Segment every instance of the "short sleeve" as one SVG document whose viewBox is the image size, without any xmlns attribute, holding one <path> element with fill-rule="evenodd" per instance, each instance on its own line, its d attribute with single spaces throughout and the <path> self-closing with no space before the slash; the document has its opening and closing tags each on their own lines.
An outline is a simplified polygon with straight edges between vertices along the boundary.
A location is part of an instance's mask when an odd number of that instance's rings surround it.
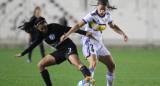
<svg viewBox="0 0 160 86">
<path fill-rule="evenodd" d="M 108 18 L 108 23 L 112 23 L 113 21 L 109 12 L 107 12 Z"/>
<path fill-rule="evenodd" d="M 91 22 L 93 19 L 90 13 L 82 19 L 85 23 Z"/>
</svg>

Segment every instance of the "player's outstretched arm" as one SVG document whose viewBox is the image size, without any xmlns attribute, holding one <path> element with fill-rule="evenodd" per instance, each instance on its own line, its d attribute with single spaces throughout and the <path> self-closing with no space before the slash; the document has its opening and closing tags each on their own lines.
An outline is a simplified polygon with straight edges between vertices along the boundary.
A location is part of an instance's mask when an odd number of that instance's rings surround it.
<svg viewBox="0 0 160 86">
<path fill-rule="evenodd" d="M 60 41 L 63 41 L 68 38 L 68 36 L 72 33 L 76 31 L 80 28 L 86 24 L 85 22 L 81 20 L 81 21 L 74 26 L 64 35 L 60 38 Z"/>
<path fill-rule="evenodd" d="M 112 23 L 109 24 L 110 27 L 116 32 L 122 35 L 123 35 L 125 43 L 126 42 L 128 41 L 128 37 L 117 25 L 112 22 Z"/>
<path fill-rule="evenodd" d="M 38 39 L 26 49 L 21 53 L 14 56 L 12 57 L 17 58 L 18 58 L 25 55 L 27 53 L 33 49 L 40 43 L 43 41 L 43 38 L 39 38 L 41 39 Z"/>
</svg>

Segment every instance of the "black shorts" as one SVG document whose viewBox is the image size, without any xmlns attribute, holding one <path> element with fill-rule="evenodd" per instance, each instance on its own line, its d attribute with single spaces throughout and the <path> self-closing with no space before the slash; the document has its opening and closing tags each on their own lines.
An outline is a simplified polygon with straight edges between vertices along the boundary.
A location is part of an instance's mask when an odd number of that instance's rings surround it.
<svg viewBox="0 0 160 86">
<path fill-rule="evenodd" d="M 57 50 L 52 53 L 49 54 L 52 55 L 56 60 L 56 64 L 59 64 L 65 61 L 66 60 L 68 60 L 70 55 L 73 54 L 77 54 L 78 56 L 76 45 L 72 42 L 71 42 L 66 45 L 64 45 L 62 49 Z"/>
</svg>

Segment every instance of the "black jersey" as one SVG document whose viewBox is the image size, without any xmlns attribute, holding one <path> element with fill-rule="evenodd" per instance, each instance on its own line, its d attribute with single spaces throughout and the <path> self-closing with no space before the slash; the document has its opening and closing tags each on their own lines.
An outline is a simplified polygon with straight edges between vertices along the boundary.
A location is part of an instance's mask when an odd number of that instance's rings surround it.
<svg viewBox="0 0 160 86">
<path fill-rule="evenodd" d="M 38 33 L 38 28 L 37 30 L 35 26 L 34 28 L 35 21 L 38 19 L 33 15 L 30 19 L 29 21 L 30 25 L 29 29 L 30 27 L 30 31 L 28 32 L 31 36 L 31 41 L 35 41 Z"/>
<path fill-rule="evenodd" d="M 34 28 L 33 29 L 31 32 L 28 33 L 31 35 L 31 41 L 35 41 L 37 36 L 39 32 L 38 29 Z"/>
<path fill-rule="evenodd" d="M 46 43 L 55 48 L 59 50 L 64 48 L 65 46 L 66 45 L 71 42 L 72 44 L 72 40 L 68 38 L 62 42 L 60 42 L 60 37 L 70 30 L 72 28 L 67 26 L 66 26 L 53 23 L 51 24 L 49 24 L 48 27 L 48 32 L 45 34 L 40 31 L 38 31 L 38 35 L 36 39 L 33 44 L 29 46 L 26 50 L 23 50 L 25 51 L 21 53 L 22 56 L 29 52 L 30 51 L 34 48 L 40 43 L 44 40 Z M 75 32 L 83 35 L 86 35 L 86 31 L 80 30 L 80 29 Z"/>
</svg>

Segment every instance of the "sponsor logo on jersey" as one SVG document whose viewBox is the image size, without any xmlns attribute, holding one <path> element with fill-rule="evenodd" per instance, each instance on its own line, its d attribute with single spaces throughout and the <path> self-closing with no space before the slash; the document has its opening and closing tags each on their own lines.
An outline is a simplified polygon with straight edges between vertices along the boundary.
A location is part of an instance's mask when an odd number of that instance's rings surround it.
<svg viewBox="0 0 160 86">
<path fill-rule="evenodd" d="M 55 39 L 55 35 L 54 34 L 50 34 L 49 37 L 50 40 L 54 40 Z"/>
</svg>

